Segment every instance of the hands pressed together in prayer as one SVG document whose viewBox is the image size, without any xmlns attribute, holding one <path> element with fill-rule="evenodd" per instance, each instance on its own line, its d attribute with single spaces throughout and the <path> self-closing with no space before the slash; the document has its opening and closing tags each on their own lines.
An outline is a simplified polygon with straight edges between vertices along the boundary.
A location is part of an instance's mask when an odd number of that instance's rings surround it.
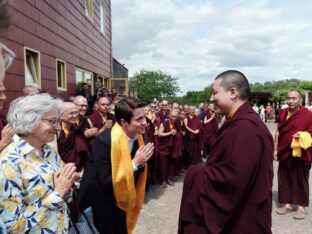
<svg viewBox="0 0 312 234">
<path fill-rule="evenodd" d="M 154 145 L 153 143 L 149 143 L 145 145 L 140 147 L 137 151 L 133 160 L 136 166 L 138 166 L 138 167 L 143 165 L 150 159 L 153 154 L 154 149 Z"/>
<path fill-rule="evenodd" d="M 177 132 L 177 130 L 173 129 L 172 128 L 171 133 L 174 137 L 175 136 Z"/>
<path fill-rule="evenodd" d="M 92 128 L 86 129 L 84 132 L 84 134 L 86 138 L 90 138 L 96 136 L 96 135 L 98 132 L 98 128 L 94 127 Z"/>
<path fill-rule="evenodd" d="M 113 121 L 111 120 L 107 120 L 105 124 L 104 125 L 105 128 L 111 128 L 113 125 Z"/>
<path fill-rule="evenodd" d="M 76 172 L 76 168 L 74 163 L 67 163 L 62 170 L 58 171 L 54 174 L 54 190 L 59 193 L 61 197 L 62 197 L 66 196 L 69 191 L 71 190 L 73 185 L 75 181 L 79 181 L 81 179 L 81 175 L 80 174 Z"/>
</svg>

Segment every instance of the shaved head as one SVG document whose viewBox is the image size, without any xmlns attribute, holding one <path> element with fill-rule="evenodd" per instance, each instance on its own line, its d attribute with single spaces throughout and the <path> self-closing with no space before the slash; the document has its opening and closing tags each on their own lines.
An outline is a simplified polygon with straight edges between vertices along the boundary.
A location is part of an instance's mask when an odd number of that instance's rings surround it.
<svg viewBox="0 0 312 234">
<path fill-rule="evenodd" d="M 64 102 L 63 106 L 63 110 L 62 121 L 63 121 L 69 124 L 75 124 L 77 120 L 78 114 L 77 109 L 75 104 L 71 102 Z"/>
<path fill-rule="evenodd" d="M 234 88 L 238 91 L 239 95 L 239 98 L 244 101 L 248 100 L 250 96 L 250 88 L 249 83 L 247 79 L 244 74 L 238 71 L 234 70 L 228 70 L 218 75 L 215 79 L 215 80 L 222 79 L 220 86 L 224 87 L 227 90 Z"/>
<path fill-rule="evenodd" d="M 74 96 L 73 103 L 75 103 L 76 104 L 82 102 L 87 101 L 87 99 L 85 97 L 81 96 L 76 96 L 75 98 Z"/>
</svg>

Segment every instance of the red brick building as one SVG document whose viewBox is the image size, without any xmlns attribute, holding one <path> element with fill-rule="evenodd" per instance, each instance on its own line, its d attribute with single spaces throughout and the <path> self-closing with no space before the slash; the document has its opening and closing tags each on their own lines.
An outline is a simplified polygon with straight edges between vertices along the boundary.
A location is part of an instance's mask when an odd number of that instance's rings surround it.
<svg viewBox="0 0 312 234">
<path fill-rule="evenodd" d="M 21 95 L 23 87 L 28 84 L 36 84 L 41 90 L 62 96 L 65 100 L 76 94 L 77 88 L 81 82 L 88 82 L 94 91 L 95 86 L 100 84 L 108 88 L 111 86 L 111 78 L 113 73 L 111 19 L 111 0 L 16 0 L 10 2 L 10 7 L 12 18 L 12 23 L 7 32 L 1 36 L 1 41 L 16 53 L 16 57 L 12 65 L 7 72 L 5 80 L 7 100 L 4 111 L 7 111 L 10 101 Z"/>
</svg>

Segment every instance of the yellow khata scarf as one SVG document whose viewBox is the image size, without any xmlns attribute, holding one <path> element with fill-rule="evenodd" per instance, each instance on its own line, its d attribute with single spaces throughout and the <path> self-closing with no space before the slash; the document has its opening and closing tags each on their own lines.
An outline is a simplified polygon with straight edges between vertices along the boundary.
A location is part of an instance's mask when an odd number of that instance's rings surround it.
<svg viewBox="0 0 312 234">
<path fill-rule="evenodd" d="M 131 156 L 130 149 L 127 137 L 118 123 L 113 126 L 111 133 L 111 153 L 112 179 L 114 194 L 116 201 L 117 206 L 122 210 L 126 212 L 127 232 L 131 234 L 133 231 L 139 216 L 142 205 L 144 200 L 146 180 L 147 176 L 147 164 L 144 168 L 144 171 L 140 173 L 136 186 L 135 187 L 135 182 Z M 139 135 L 137 140 L 140 148 L 144 143 L 142 135 Z"/>
<path fill-rule="evenodd" d="M 293 149 L 292 156 L 295 157 L 301 157 L 302 155 L 301 148 L 303 148 L 305 150 L 311 147 L 312 145 L 312 140 L 311 135 L 309 132 L 305 132 L 305 131 L 303 132 L 299 132 L 297 133 L 301 136 L 300 137 L 299 139 L 293 139 L 291 143 L 291 148 Z"/>
<path fill-rule="evenodd" d="M 70 131 L 65 128 L 63 121 L 61 123 L 61 127 L 64 132 L 66 138 L 68 136 Z"/>
</svg>

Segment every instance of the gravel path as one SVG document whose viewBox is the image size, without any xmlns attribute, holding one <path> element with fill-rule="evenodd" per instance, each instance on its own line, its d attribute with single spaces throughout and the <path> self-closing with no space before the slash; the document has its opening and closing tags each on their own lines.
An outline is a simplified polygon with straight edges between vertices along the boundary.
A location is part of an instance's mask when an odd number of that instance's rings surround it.
<svg viewBox="0 0 312 234">
<path fill-rule="evenodd" d="M 151 186 L 150 190 L 146 195 L 145 203 L 141 212 L 139 220 L 135 230 L 133 234 L 172 234 L 177 233 L 177 228 L 180 204 L 182 194 L 183 182 L 183 178 L 180 178 L 175 184 L 175 186 L 164 189 L 157 186 Z M 277 202 L 277 179 L 275 175 L 274 179 L 273 190 L 273 202 L 272 225 L 272 232 L 275 234 L 294 234 L 298 233 L 303 234 L 312 234 L 312 210 L 310 207 L 305 210 L 308 212 L 306 219 L 302 220 L 294 220 L 293 217 L 294 213 L 292 213 L 282 216 L 276 214 L 275 211 L 279 205 Z M 274 133 L 276 128 L 276 124 L 269 124 L 268 126 L 271 132 Z M 274 171 L 276 176 L 276 174 L 278 163 L 274 161 Z M 310 185 L 312 185 L 312 180 L 310 175 Z M 310 195 L 310 201 L 312 198 L 311 193 Z"/>
</svg>

